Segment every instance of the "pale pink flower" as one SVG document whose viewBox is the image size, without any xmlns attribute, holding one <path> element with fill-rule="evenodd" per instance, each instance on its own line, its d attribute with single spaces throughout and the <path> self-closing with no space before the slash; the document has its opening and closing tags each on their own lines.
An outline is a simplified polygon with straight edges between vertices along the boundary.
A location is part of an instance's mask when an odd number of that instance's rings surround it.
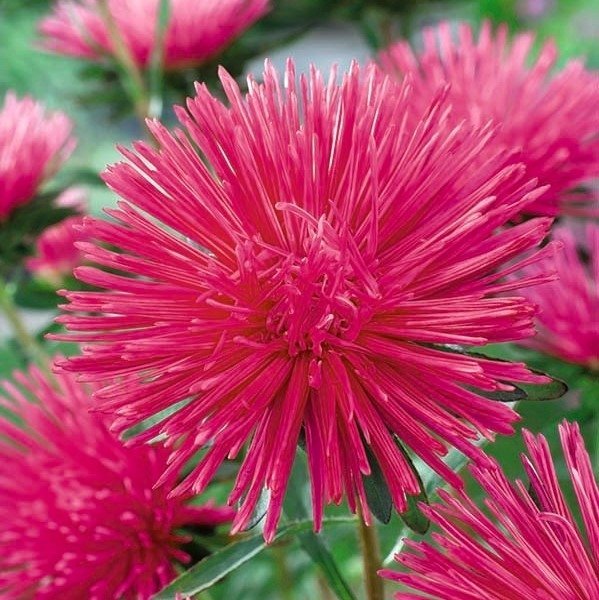
<svg viewBox="0 0 599 600">
<path fill-rule="evenodd" d="M 205 62 L 220 51 L 268 11 L 269 0 L 170 0 L 169 19 L 165 35 L 163 61 L 166 69 L 176 69 Z M 53 13 L 40 23 L 40 31 L 44 38 L 44 48 L 54 52 L 98 61 L 105 56 L 114 54 L 114 43 L 98 6 L 98 0 L 58 0 Z M 161 0 L 109 0 L 108 7 L 119 33 L 135 63 L 141 68 L 148 67 L 155 52 L 158 36 L 158 13 Z"/>
<path fill-rule="evenodd" d="M 19 100 L 13 93 L 9 91 L 0 110 L 0 223 L 5 220 L 14 209 L 30 201 L 35 195 L 42 183 L 56 172 L 75 147 L 75 139 L 71 136 L 72 124 L 65 114 L 58 112 L 47 112 L 43 105 L 28 97 Z"/>
<path fill-rule="evenodd" d="M 547 278 L 504 282 L 507 274 L 519 268 L 518 256 L 545 237 L 551 219 L 536 219 L 505 231 L 497 230 L 543 192 L 522 177 L 522 168 L 496 155 L 473 174 L 469 166 L 489 141 L 490 133 L 462 125 L 449 130 L 443 97 L 435 100 L 421 122 L 413 126 L 405 120 L 410 88 L 383 77 L 374 64 L 363 74 L 355 63 L 340 84 L 334 73 L 327 82 L 315 68 L 298 82 L 291 61 L 282 86 L 274 69 L 267 65 L 262 85 L 250 80 L 247 97 L 223 70 L 220 77 L 231 106 L 222 105 L 203 85 L 177 114 L 185 130 L 170 132 L 157 121 L 148 122 L 160 149 L 141 142 L 123 152 L 129 162 L 110 167 L 104 179 L 125 201 L 109 213 L 115 221 L 90 220 L 89 235 L 110 246 L 86 244 L 86 258 L 106 268 L 79 267 L 76 276 L 107 291 L 66 293 L 69 314 L 60 319 L 83 344 L 83 355 L 69 360 L 64 366 L 104 385 L 95 395 L 98 406 L 114 415 L 120 431 L 183 400 L 187 404 L 150 431 L 148 437 L 163 432 L 174 452 L 169 474 L 202 447 L 208 451 L 175 493 L 203 490 L 224 460 L 244 456 L 229 502 L 242 501 L 233 530 L 244 528 L 264 487 L 271 493 L 264 536 L 273 539 L 300 435 L 304 435 L 310 470 L 316 530 L 320 528 L 324 504 L 348 499 L 351 511 L 360 503 L 366 520 L 370 520 L 362 477 L 370 471 L 366 448 L 378 459 L 398 511 L 406 509 L 406 493 L 417 493 L 419 484 L 396 441 L 396 436 L 453 485 L 461 481 L 440 459 L 452 445 L 476 460 L 485 456 L 472 442 L 480 434 L 511 433 L 516 414 L 508 406 L 483 398 L 476 390 L 512 389 L 506 381 L 546 381 L 518 365 L 451 352 L 444 344 L 478 345 L 530 337 L 534 307 L 522 297 L 497 294 Z"/>
<path fill-rule="evenodd" d="M 541 435 L 535 436 L 527 431 L 523 432 L 528 454 L 522 456 L 523 465 L 530 482 L 529 490 L 523 481 L 510 482 L 497 464 L 472 468 L 472 473 L 487 495 L 485 513 L 464 493 L 452 494 L 440 489 L 441 503 L 422 509 L 442 531 L 433 535 L 433 543 L 406 540 L 407 548 L 395 558 L 408 569 L 404 572 L 382 571 L 381 575 L 397 581 L 415 591 L 397 593 L 397 600 L 428 598 L 439 600 L 522 600 L 526 599 L 561 600 L 594 600 L 599 597 L 599 489 L 593 473 L 593 466 L 577 424 L 564 422 L 559 429 L 565 460 L 580 511 L 582 528 L 578 524 L 560 488 L 555 466 L 546 439 Z"/>
<path fill-rule="evenodd" d="M 35 255 L 25 260 L 25 265 L 29 272 L 38 277 L 58 285 L 67 277 L 71 275 L 74 269 L 83 263 L 83 253 L 76 245 L 76 243 L 87 239 L 87 235 L 81 230 L 84 218 L 80 216 L 74 216 L 65 219 L 57 224 L 47 228 L 38 238 L 35 243 Z"/>
<path fill-rule="evenodd" d="M 168 494 L 175 484 L 176 473 L 157 486 L 156 481 L 165 469 L 168 452 L 162 445 L 127 447 L 111 434 L 102 415 L 88 412 L 91 389 L 77 383 L 73 375 L 62 373 L 50 379 L 34 366 L 28 372 L 15 374 L 15 383 L 4 382 L 4 398 L 0 398 L 0 404 L 13 418 L 0 420 L 0 596 L 8 600 L 25 598 L 75 600 L 84 599 L 103 600 L 115 598 L 146 599 L 175 577 L 175 563 L 187 563 L 189 557 L 181 546 L 191 538 L 180 530 L 188 526 L 212 527 L 232 519 L 232 510 L 211 504 L 190 505 L 187 497 L 169 498 Z"/>
<path fill-rule="evenodd" d="M 589 222 L 581 231 L 583 235 L 582 239 L 577 239 L 573 230 L 566 226 L 560 226 L 553 229 L 552 238 L 562 244 L 563 248 L 552 261 L 556 266 L 559 279 L 521 292 L 540 307 L 537 319 L 538 334 L 525 343 L 531 347 L 569 362 L 579 364 L 594 370 L 599 370 L 599 224 Z M 541 272 L 548 267 L 547 261 L 527 267 L 528 276 Z"/>
<path fill-rule="evenodd" d="M 450 101 L 454 104 L 454 122 L 466 119 L 479 126 L 492 120 L 501 127 L 495 143 L 520 150 L 519 158 L 526 166 L 528 176 L 538 178 L 539 185 L 551 185 L 534 204 L 526 207 L 527 214 L 555 215 L 561 212 L 583 212 L 599 214 L 599 206 L 591 194 L 571 190 L 582 184 L 588 184 L 599 175 L 599 78 L 596 73 L 586 70 L 581 60 L 570 61 L 561 71 L 553 72 L 557 57 L 556 45 L 546 41 L 535 60 L 530 57 L 535 35 L 531 32 L 518 34 L 510 43 L 506 26 L 502 26 L 493 35 L 490 23 L 485 22 L 476 41 L 469 25 L 460 24 L 458 40 L 454 41 L 449 23 L 423 30 L 424 49 L 416 54 L 406 41 L 398 42 L 380 55 L 379 61 L 385 70 L 401 78 L 408 74 L 413 84 L 415 103 L 426 107 L 442 85 L 450 84 Z"/>
</svg>

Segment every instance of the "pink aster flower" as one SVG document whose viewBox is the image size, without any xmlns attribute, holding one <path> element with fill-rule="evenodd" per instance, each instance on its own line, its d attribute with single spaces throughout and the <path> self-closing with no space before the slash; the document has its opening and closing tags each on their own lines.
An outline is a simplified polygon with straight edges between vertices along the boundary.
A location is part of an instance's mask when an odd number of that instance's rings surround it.
<svg viewBox="0 0 599 600">
<path fill-rule="evenodd" d="M 466 494 L 453 495 L 441 490 L 441 503 L 422 509 L 442 531 L 434 535 L 434 543 L 406 541 L 407 548 L 395 558 L 409 570 L 402 573 L 384 571 L 380 574 L 401 583 L 417 592 L 401 592 L 396 595 L 397 600 L 424 598 L 463 600 L 483 598 L 490 600 L 513 600 L 532 599 L 555 600 L 593 600 L 599 597 L 599 489 L 593 473 L 593 466 L 577 424 L 563 423 L 559 428 L 562 447 L 582 519 L 582 531 L 572 513 L 561 490 L 547 442 L 542 435 L 535 436 L 527 431 L 522 432 L 529 454 L 522 456 L 523 465 L 530 482 L 530 489 L 521 481 L 510 482 L 497 464 L 471 469 L 474 476 L 487 494 L 486 506 L 492 517 L 481 511 Z"/>
<path fill-rule="evenodd" d="M 63 373 L 50 380 L 33 366 L 28 373 L 15 373 L 16 384 L 4 382 L 4 398 L 0 398 L 0 405 L 14 417 L 14 421 L 0 420 L 0 595 L 5 599 L 28 598 L 69 599 L 148 598 L 175 577 L 175 562 L 185 563 L 189 558 L 181 546 L 190 539 L 179 531 L 184 526 L 213 526 L 231 519 L 231 510 L 211 505 L 191 506 L 186 497 L 168 498 L 175 476 L 156 487 L 156 481 L 165 468 L 168 452 L 162 445 L 126 447 L 110 433 L 103 415 L 88 412 L 90 389 L 76 382 L 72 375 Z"/>
<path fill-rule="evenodd" d="M 267 12 L 269 0 L 170 0 L 169 16 L 164 45 L 164 64 L 169 70 L 202 63 L 216 54 Z M 44 48 L 54 52 L 92 60 L 99 60 L 114 53 L 113 41 L 106 23 L 99 9 L 97 0 L 59 0 L 52 15 L 45 18 L 40 25 L 40 31 L 44 38 Z M 157 23 L 160 0 L 109 0 L 108 6 L 116 27 L 135 63 L 141 68 L 149 66 L 157 41 Z"/>
<path fill-rule="evenodd" d="M 581 232 L 586 235 L 586 239 L 577 240 L 574 231 L 565 226 L 556 227 L 552 232 L 552 237 L 563 244 L 562 251 L 556 253 L 555 262 L 559 280 L 522 291 L 528 298 L 539 306 L 537 335 L 526 342 L 530 346 L 542 352 L 556 356 L 566 361 L 579 364 L 595 370 L 599 370 L 599 224 L 589 222 Z M 542 262 L 537 265 L 526 267 L 529 274 L 540 273 L 547 265 Z M 583 251 L 584 256 L 579 256 L 578 247 Z"/>
<path fill-rule="evenodd" d="M 76 216 L 65 219 L 61 222 L 46 229 L 35 242 L 35 256 L 26 260 L 25 265 L 29 272 L 40 278 L 59 285 L 78 266 L 83 263 L 83 252 L 76 246 L 77 242 L 87 239 L 87 235 L 82 232 L 83 217 Z"/>
<path fill-rule="evenodd" d="M 41 104 L 28 97 L 20 100 L 10 91 L 5 98 L 4 105 L 0 110 L 0 223 L 7 218 L 13 209 L 31 200 L 43 182 L 54 174 L 74 149 L 75 141 L 71 136 L 72 125 L 67 116 L 59 112 L 48 113 Z"/>
<path fill-rule="evenodd" d="M 522 178 L 522 168 L 497 155 L 473 175 L 468 167 L 492 135 L 463 125 L 448 130 L 445 101 L 439 97 L 416 127 L 405 121 L 410 89 L 382 76 L 374 64 L 363 74 L 355 63 L 340 83 L 333 72 L 327 83 L 316 69 L 297 80 L 290 61 L 283 85 L 268 64 L 261 85 L 250 79 L 247 97 L 223 70 L 220 75 L 230 106 L 222 104 L 203 85 L 177 114 L 185 130 L 170 132 L 157 121 L 148 122 L 160 149 L 141 142 L 123 152 L 129 162 L 110 167 L 104 179 L 125 201 L 109 212 L 115 222 L 90 220 L 89 235 L 115 249 L 86 243 L 86 258 L 105 268 L 79 267 L 76 276 L 107 291 L 67 293 L 69 314 L 60 319 L 72 332 L 68 339 L 84 341 L 83 354 L 64 365 L 103 385 L 95 396 L 98 405 L 115 416 L 115 429 L 122 430 L 178 402 L 187 404 L 146 435 L 165 434 L 174 453 L 167 475 L 202 447 L 208 452 L 175 493 L 203 490 L 224 460 L 244 455 L 229 502 L 243 501 L 234 523 L 234 531 L 244 528 L 264 487 L 271 492 L 264 535 L 273 538 L 300 435 L 304 435 L 311 476 L 315 527 L 320 528 L 324 504 L 347 498 L 352 511 L 360 502 L 367 523 L 370 519 L 362 478 L 370 471 L 366 447 L 378 458 L 398 511 L 406 509 L 406 493 L 417 493 L 419 484 L 396 441 L 396 436 L 455 486 L 461 481 L 440 459 L 451 445 L 480 460 L 484 454 L 470 443 L 480 434 L 511 433 L 516 414 L 507 406 L 481 397 L 476 390 L 511 389 L 507 381 L 543 381 L 524 367 L 451 352 L 443 344 L 475 345 L 524 338 L 532 334 L 533 305 L 521 297 L 498 297 L 498 293 L 547 278 L 540 276 L 506 284 L 504 276 L 520 267 L 515 257 L 544 238 L 551 220 L 538 218 L 501 233 L 497 229 L 542 192 Z"/>
<path fill-rule="evenodd" d="M 410 73 L 417 103 L 426 106 L 442 84 L 450 83 L 450 99 L 454 106 L 454 122 L 465 118 L 477 125 L 486 123 L 491 119 L 502 126 L 495 142 L 521 150 L 521 158 L 530 177 L 537 177 L 540 185 L 550 186 L 526 212 L 540 215 L 555 215 L 561 212 L 593 212 L 599 215 L 599 208 L 591 194 L 572 189 L 599 176 L 599 112 L 596 108 L 599 103 L 599 77 L 585 68 L 581 60 L 570 61 L 560 72 L 552 73 L 558 55 L 552 42 L 545 43 L 534 62 L 529 56 L 534 40 L 534 33 L 519 33 L 511 43 L 507 39 L 507 28 L 503 25 L 493 36 L 490 23 L 485 22 L 477 41 L 467 24 L 460 25 L 458 42 L 454 41 L 448 23 L 424 31 L 424 49 L 416 55 L 406 41 L 399 42 L 381 54 L 379 60 L 385 71 L 401 76 Z"/>
</svg>

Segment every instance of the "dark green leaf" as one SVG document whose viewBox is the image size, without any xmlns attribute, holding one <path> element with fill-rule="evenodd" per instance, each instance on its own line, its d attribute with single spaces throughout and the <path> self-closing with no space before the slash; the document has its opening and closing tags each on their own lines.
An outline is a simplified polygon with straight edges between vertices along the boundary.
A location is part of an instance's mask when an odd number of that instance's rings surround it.
<svg viewBox="0 0 599 600">
<path fill-rule="evenodd" d="M 553 378 L 549 383 L 536 385 L 530 384 L 518 383 L 518 386 L 523 390 L 526 395 L 526 400 L 554 400 L 562 397 L 568 390 L 567 384 L 559 379 Z M 537 371 L 532 371 L 538 374 L 545 375 L 547 374 Z"/>
<path fill-rule="evenodd" d="M 364 444 L 371 471 L 370 475 L 362 477 L 368 505 L 374 516 L 382 523 L 387 524 L 391 518 L 393 503 L 384 475 L 373 452 L 367 444 Z"/>
<path fill-rule="evenodd" d="M 415 495 L 407 495 L 407 510 L 399 515 L 409 528 L 418 533 L 424 534 L 430 528 L 430 521 L 422 512 L 418 505 L 421 502 L 427 504 L 429 503 L 425 487 L 419 474 L 413 463 L 413 462 L 407 451 L 396 437 L 396 442 L 404 457 L 410 466 L 419 484 L 420 492 Z"/>
<path fill-rule="evenodd" d="M 28 278 L 19 283 L 14 299 L 17 305 L 24 308 L 39 309 L 55 309 L 60 299 L 52 285 L 42 280 Z"/>
<path fill-rule="evenodd" d="M 184 573 L 155 596 L 153 600 L 174 600 L 177 593 L 193 595 L 208 589 L 221 580 L 227 575 L 244 564 L 265 549 L 267 545 L 260 533 L 250 537 L 234 542 L 203 560 Z M 308 532 L 313 527 L 313 523 L 311 519 L 293 523 L 280 528 L 273 541 L 277 541 L 287 536 Z M 327 526 L 351 522 L 347 519 L 328 519 Z"/>
</svg>

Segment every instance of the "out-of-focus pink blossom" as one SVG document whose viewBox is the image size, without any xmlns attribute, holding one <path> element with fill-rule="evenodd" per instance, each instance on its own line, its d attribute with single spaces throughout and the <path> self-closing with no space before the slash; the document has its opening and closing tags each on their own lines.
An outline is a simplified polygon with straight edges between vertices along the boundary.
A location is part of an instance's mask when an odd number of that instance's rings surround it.
<svg viewBox="0 0 599 600">
<path fill-rule="evenodd" d="M 470 167 L 492 134 L 463 125 L 448 129 L 445 98 L 436 98 L 418 124 L 406 120 L 410 88 L 383 77 L 374 64 L 363 73 L 355 63 L 340 83 L 334 72 L 327 81 L 316 69 L 298 80 L 290 61 L 282 84 L 272 66 L 267 66 L 262 85 L 251 80 L 247 97 L 224 71 L 220 73 L 230 107 L 213 97 L 204 85 L 177 114 L 186 131 L 170 132 L 158 122 L 149 122 L 159 148 L 141 142 L 123 152 L 129 162 L 110 167 L 104 179 L 125 201 L 109 213 L 115 221 L 90 220 L 88 235 L 108 245 L 85 244 L 87 259 L 106 268 L 80 267 L 75 273 L 84 281 L 107 291 L 67 293 L 69 314 L 60 318 L 72 332 L 66 337 L 84 342 L 83 353 L 63 366 L 104 384 L 95 397 L 102 410 L 112 413 L 119 431 L 185 399 L 189 402 L 147 434 L 165 433 L 174 452 L 169 474 L 204 446 L 208 453 L 174 493 L 203 490 L 222 462 L 247 449 L 229 502 L 243 501 L 233 529 L 243 529 L 265 487 L 271 492 L 264 536 L 273 539 L 300 435 L 304 435 L 310 470 L 316 530 L 320 528 L 324 505 L 347 498 L 352 511 L 360 502 L 366 521 L 371 520 L 362 479 L 370 470 L 367 447 L 377 458 L 399 512 L 406 509 L 406 494 L 418 492 L 419 484 L 396 441 L 396 436 L 453 485 L 462 483 L 440 458 L 451 445 L 478 461 L 485 456 L 472 442 L 480 435 L 509 434 L 517 416 L 508 406 L 483 398 L 476 390 L 512 389 L 505 381 L 546 381 L 518 365 L 450 352 L 444 344 L 476 345 L 524 338 L 532 334 L 533 305 L 520 296 L 498 293 L 547 279 L 543 276 L 507 283 L 504 276 L 522 266 L 517 257 L 544 238 L 552 220 L 534 219 L 503 232 L 499 228 L 543 192 L 523 177 L 523 169 L 497 153 L 473 174 Z"/>
<path fill-rule="evenodd" d="M 26 373 L 15 373 L 15 383 L 4 382 L 4 398 L 0 397 L 0 404 L 14 418 L 0 420 L 0 595 L 8 600 L 27 598 L 78 600 L 84 598 L 102 600 L 115 598 L 146 599 L 174 578 L 176 562 L 185 563 L 190 559 L 181 546 L 191 539 L 180 531 L 188 526 L 213 527 L 232 519 L 233 510 L 212 504 L 190 505 L 186 496 L 170 499 L 169 494 L 176 482 L 176 473 L 156 485 L 166 466 L 168 451 L 160 444 L 127 447 L 109 432 L 104 415 L 89 412 L 91 388 L 77 383 L 72 375 L 61 373 L 50 379 L 34 366 Z"/>
<path fill-rule="evenodd" d="M 35 256 L 27 259 L 25 263 L 27 269 L 36 276 L 57 285 L 64 281 L 65 277 L 70 276 L 75 268 L 83 263 L 83 253 L 76 245 L 76 243 L 87 239 L 87 235 L 82 231 L 83 217 L 75 216 L 63 220 L 59 223 L 48 228 L 40 235 L 35 244 Z"/>
<path fill-rule="evenodd" d="M 583 532 L 574 517 L 560 487 L 554 463 L 546 439 L 541 435 L 536 436 L 525 430 L 523 435 L 529 453 L 521 458 L 531 485 L 529 490 L 522 481 L 510 482 L 497 464 L 485 467 L 472 467 L 472 473 L 487 494 L 486 505 L 491 516 L 481 510 L 465 493 L 452 494 L 440 489 L 441 503 L 422 509 L 442 531 L 434 534 L 432 543 L 406 540 L 406 549 L 395 558 L 407 568 L 406 572 L 383 571 L 382 575 L 399 582 L 413 590 L 396 594 L 397 600 L 415 600 L 422 598 L 457 600 L 517 600 L 530 599 L 559 600 L 593 600 L 599 597 L 599 491 L 593 471 L 593 466 L 577 424 L 564 423 L 559 427 L 562 446 L 571 481 L 580 510 Z"/>
<path fill-rule="evenodd" d="M 216 54 L 267 12 L 269 5 L 268 0 L 169 0 L 169 19 L 165 34 L 163 60 L 165 67 L 171 69 L 200 64 Z M 52 15 L 45 18 L 40 25 L 40 31 L 44 38 L 44 48 L 54 52 L 94 60 L 99 60 L 115 52 L 114 40 L 98 5 L 98 0 L 59 0 Z M 161 0 L 109 0 L 108 7 L 118 33 L 136 64 L 142 68 L 148 67 L 156 50 L 158 35 L 158 16 Z"/>
<path fill-rule="evenodd" d="M 454 108 L 453 117 L 455 123 L 465 119 L 479 126 L 491 120 L 501 128 L 495 142 L 520 151 L 517 158 L 525 164 L 528 176 L 538 178 L 539 184 L 550 186 L 534 204 L 526 207 L 526 214 L 556 215 L 562 212 L 574 213 L 599 214 L 599 207 L 592 193 L 572 193 L 573 188 L 599 177 L 599 76 L 585 69 L 582 60 L 570 61 L 562 70 L 553 72 L 558 52 L 552 42 L 544 43 L 535 61 L 530 56 L 534 40 L 534 33 L 520 33 L 509 43 L 507 28 L 502 25 L 494 35 L 486 21 L 476 41 L 470 26 L 460 24 L 458 41 L 454 41 L 449 23 L 424 30 L 424 49 L 416 54 L 407 42 L 399 42 L 380 55 L 379 62 L 386 71 L 402 78 L 408 74 L 412 83 L 414 102 L 425 108 L 441 86 L 450 84 L 449 96 Z"/>
<path fill-rule="evenodd" d="M 582 237 L 578 240 L 573 230 L 566 226 L 560 226 L 553 229 L 552 237 L 563 245 L 562 250 L 557 252 L 555 258 L 527 267 L 527 275 L 533 275 L 541 272 L 550 265 L 549 261 L 556 266 L 559 279 L 546 284 L 523 290 L 523 294 L 540 307 L 537 322 L 538 334 L 525 343 L 542 352 L 553 355 L 566 361 L 579 364 L 594 370 L 599 370 L 599 225 L 589 222 L 585 228 L 581 228 Z"/>
<path fill-rule="evenodd" d="M 72 124 L 65 114 L 58 112 L 48 113 L 43 105 L 28 97 L 19 100 L 13 93 L 9 92 L 0 111 L 0 223 L 5 220 L 14 209 L 30 201 L 35 195 L 40 185 L 57 171 L 75 147 L 75 139 L 71 136 Z"/>
<path fill-rule="evenodd" d="M 54 201 L 54 206 L 58 208 L 66 208 L 74 211 L 80 214 L 85 214 L 88 210 L 88 195 L 87 190 L 83 187 L 73 186 L 66 189 L 58 195 Z"/>
</svg>

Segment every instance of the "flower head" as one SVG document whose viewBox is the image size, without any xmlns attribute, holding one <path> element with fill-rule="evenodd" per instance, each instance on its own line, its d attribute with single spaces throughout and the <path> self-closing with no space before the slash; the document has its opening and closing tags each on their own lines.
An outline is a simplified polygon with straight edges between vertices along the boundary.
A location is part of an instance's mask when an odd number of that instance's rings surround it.
<svg viewBox="0 0 599 600">
<path fill-rule="evenodd" d="M 181 547 L 189 539 L 178 530 L 185 526 L 213 526 L 231 519 L 231 511 L 211 505 L 191 506 L 185 497 L 169 498 L 168 494 L 174 484 L 175 475 L 162 485 L 154 486 L 166 465 L 168 452 L 162 445 L 126 447 L 109 432 L 105 418 L 89 411 L 90 388 L 77 383 L 72 375 L 63 373 L 51 380 L 33 366 L 28 373 L 15 373 L 16 384 L 5 382 L 1 406 L 13 418 L 0 420 L 0 593 L 3 598 L 62 598 L 67 599 L 148 598 L 175 576 L 175 561 L 186 562 L 189 558 Z"/>
<path fill-rule="evenodd" d="M 203 489 L 223 460 L 245 454 L 229 502 L 243 501 L 233 529 L 245 526 L 264 487 L 271 491 L 264 535 L 273 538 L 300 435 L 304 435 L 310 471 L 316 529 L 320 527 L 324 504 L 347 498 L 353 511 L 359 501 L 369 521 L 362 476 L 370 472 L 366 445 L 381 465 L 397 509 L 406 510 L 406 493 L 416 493 L 420 485 L 397 444 L 395 435 L 456 486 L 461 480 L 439 459 L 451 445 L 476 458 L 484 456 L 471 442 L 478 434 L 509 433 L 516 414 L 509 408 L 481 397 L 475 390 L 505 389 L 509 380 L 542 381 L 521 366 L 462 355 L 442 344 L 483 344 L 531 336 L 534 307 L 522 298 L 496 295 L 532 281 L 500 282 L 519 262 L 502 270 L 501 265 L 542 240 L 551 221 L 541 218 L 501 232 L 496 230 L 542 191 L 522 179 L 522 169 L 497 154 L 473 176 L 468 166 L 492 134 L 461 125 L 449 131 L 443 98 L 437 98 L 422 121 L 411 127 L 405 118 L 410 89 L 383 77 L 374 65 L 363 74 L 355 63 L 340 83 L 333 72 L 327 83 L 316 69 L 297 80 L 290 61 L 283 86 L 269 64 L 262 85 L 250 80 L 247 97 L 224 71 L 220 75 L 231 106 L 222 105 L 203 85 L 178 116 L 186 131 L 170 132 L 158 122 L 149 123 L 160 149 L 141 143 L 123 152 L 129 161 L 109 168 L 104 179 L 125 201 L 109 212 L 115 222 L 90 221 L 89 234 L 117 250 L 87 243 L 86 258 L 106 268 L 79 267 L 77 277 L 106 291 L 64 294 L 71 301 L 62 320 L 72 332 L 68 339 L 84 341 L 83 355 L 63 365 L 105 385 L 95 395 L 99 407 L 114 414 L 118 431 L 183 400 L 187 404 L 147 434 L 165 433 L 174 451 L 170 469 L 176 469 L 199 448 L 207 447 L 206 455 L 175 493 Z"/>
<path fill-rule="evenodd" d="M 203 63 L 221 50 L 268 11 L 268 0 L 171 0 L 169 4 L 169 19 L 165 34 L 163 62 L 166 68 L 175 69 Z M 56 53 L 97 60 L 114 53 L 114 40 L 109 27 L 100 10 L 98 0 L 59 0 L 52 15 L 45 18 L 40 25 L 40 31 L 44 38 L 45 48 Z M 158 14 L 161 0 L 108 0 L 108 8 L 117 30 L 132 58 L 140 68 L 149 67 L 158 39 Z"/>
<path fill-rule="evenodd" d="M 64 279 L 72 274 L 73 270 L 83 262 L 83 253 L 75 244 L 88 238 L 81 230 L 83 222 L 83 216 L 74 216 L 63 220 L 59 223 L 48 228 L 40 235 L 35 244 L 36 256 L 26 259 L 25 264 L 28 270 L 37 277 L 59 285 Z"/>
<path fill-rule="evenodd" d="M 416 55 L 407 42 L 399 42 L 381 54 L 379 61 L 384 69 L 401 77 L 410 74 L 415 96 L 423 106 L 427 105 L 440 86 L 450 83 L 450 99 L 454 107 L 453 121 L 466 119 L 475 124 L 486 124 L 491 118 L 501 126 L 495 143 L 520 149 L 520 160 L 525 164 L 528 176 L 538 178 L 539 184 L 551 186 L 525 212 L 540 215 L 555 215 L 561 212 L 591 211 L 599 213 L 591 195 L 573 189 L 599 176 L 599 112 L 595 109 L 599 102 L 599 79 L 596 74 L 586 70 L 581 60 L 570 61 L 562 71 L 551 74 L 558 54 L 552 42 L 544 44 L 536 60 L 530 66 L 530 51 L 534 41 L 534 33 L 519 33 L 510 44 L 507 39 L 507 29 L 503 25 L 493 36 L 490 23 L 485 22 L 476 41 L 469 26 L 462 23 L 459 29 L 459 39 L 455 43 L 448 23 L 424 31 L 424 50 Z"/>
<path fill-rule="evenodd" d="M 401 592 L 396 595 L 397 600 L 424 598 L 467 600 L 478 598 L 497 600 L 536 598 L 548 600 L 591 600 L 599 597 L 599 489 L 593 473 L 593 466 L 577 424 L 564 423 L 559 428 L 562 447 L 586 534 L 579 527 L 561 491 L 547 441 L 542 435 L 536 436 L 525 430 L 523 434 L 528 453 L 521 458 L 530 483 L 529 489 L 520 481 L 510 482 L 497 464 L 485 467 L 472 467 L 472 473 L 487 494 L 486 505 L 492 517 L 479 509 L 466 494 L 452 495 L 440 489 L 441 503 L 422 509 L 442 531 L 434 535 L 434 543 L 406 541 L 407 548 L 395 558 L 409 570 L 401 573 L 386 571 L 380 573 L 418 592 Z"/>
<path fill-rule="evenodd" d="M 67 116 L 59 112 L 48 113 L 41 104 L 28 97 L 19 100 L 10 91 L 5 98 L 4 105 L 0 110 L 0 224 L 17 207 L 31 200 L 43 182 L 54 174 L 74 149 L 75 141 L 71 136 L 72 125 Z"/>
<path fill-rule="evenodd" d="M 583 239 L 578 240 L 573 229 L 563 225 L 553 229 L 552 237 L 563 245 L 563 249 L 556 253 L 554 261 L 560 279 L 534 288 L 523 290 L 523 294 L 539 306 L 539 313 L 537 317 L 538 334 L 525 343 L 542 352 L 553 355 L 566 361 L 579 364 L 595 370 L 599 370 L 599 224 L 589 222 L 582 231 Z M 528 275 L 541 272 L 548 265 L 541 263 L 527 267 Z"/>
</svg>

